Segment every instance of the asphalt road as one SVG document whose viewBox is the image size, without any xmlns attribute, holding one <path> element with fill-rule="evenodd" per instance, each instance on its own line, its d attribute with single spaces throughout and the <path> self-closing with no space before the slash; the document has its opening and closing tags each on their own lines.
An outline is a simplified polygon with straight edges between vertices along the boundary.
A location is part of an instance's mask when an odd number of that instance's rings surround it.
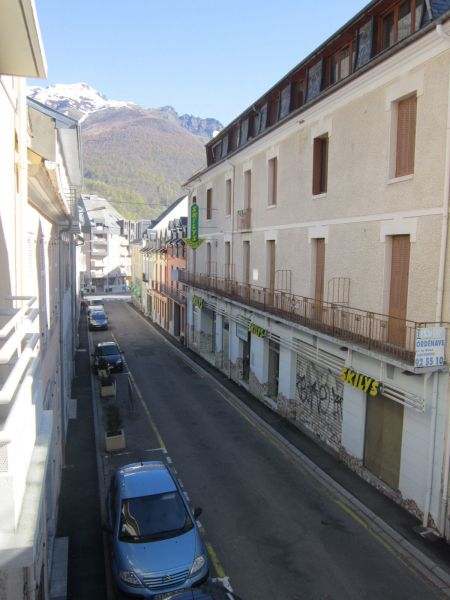
<svg viewBox="0 0 450 600">
<path fill-rule="evenodd" d="M 354 515 L 344 500 L 312 477 L 295 455 L 291 453 L 237 402 L 198 369 L 194 367 L 137 313 L 124 302 L 112 301 L 105 306 L 110 318 L 110 331 L 92 334 L 95 340 L 116 338 L 123 350 L 139 396 L 136 401 L 145 404 L 145 422 L 140 421 L 142 444 L 162 442 L 193 505 L 203 507 L 201 521 L 214 566 L 213 575 L 227 576 L 233 589 L 243 600 L 358 599 L 423 599 L 440 597 L 435 588 L 401 560 L 384 541 Z M 148 431 L 148 441 L 142 432 L 143 428 Z"/>
</svg>

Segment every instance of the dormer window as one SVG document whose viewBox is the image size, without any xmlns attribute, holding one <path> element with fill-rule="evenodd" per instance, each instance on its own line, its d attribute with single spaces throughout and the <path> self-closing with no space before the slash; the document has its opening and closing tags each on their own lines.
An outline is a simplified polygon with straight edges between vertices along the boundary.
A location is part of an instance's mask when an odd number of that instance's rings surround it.
<svg viewBox="0 0 450 600">
<path fill-rule="evenodd" d="M 380 20 L 380 37 L 379 44 L 380 50 L 386 49 L 405 38 L 412 33 L 420 28 L 423 10 L 423 0 L 404 0 L 396 5 L 393 9 L 383 15 Z"/>
<path fill-rule="evenodd" d="M 331 56 L 330 61 L 330 84 L 335 83 L 346 77 L 351 73 L 352 57 L 352 44 L 347 45 Z"/>
</svg>

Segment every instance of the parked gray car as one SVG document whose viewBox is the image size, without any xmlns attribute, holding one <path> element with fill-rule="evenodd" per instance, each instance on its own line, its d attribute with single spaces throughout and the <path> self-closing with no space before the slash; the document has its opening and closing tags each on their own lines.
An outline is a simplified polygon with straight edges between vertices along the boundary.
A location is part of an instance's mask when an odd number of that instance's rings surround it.
<svg viewBox="0 0 450 600">
<path fill-rule="evenodd" d="M 159 461 L 149 461 L 127 465 L 117 470 L 112 478 L 107 501 L 107 523 L 105 527 L 111 536 L 112 567 L 114 579 L 118 588 L 126 594 L 144 598 L 164 598 L 179 590 L 186 590 L 204 582 L 209 574 L 209 560 L 196 521 L 202 509 L 191 510 L 176 479 L 165 464 Z"/>
</svg>

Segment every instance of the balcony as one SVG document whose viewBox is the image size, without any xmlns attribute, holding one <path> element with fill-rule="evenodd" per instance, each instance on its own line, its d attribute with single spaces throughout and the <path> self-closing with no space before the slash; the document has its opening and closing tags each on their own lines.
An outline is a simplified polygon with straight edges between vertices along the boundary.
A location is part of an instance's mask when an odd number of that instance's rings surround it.
<svg viewBox="0 0 450 600">
<path fill-rule="evenodd" d="M 285 291 L 279 291 L 237 282 L 230 279 L 190 273 L 185 271 L 180 271 L 180 281 L 190 286 L 216 293 L 235 301 L 240 302 L 339 339 L 346 343 L 353 343 L 373 352 L 387 355 L 408 365 L 414 365 L 416 337 L 416 329 L 427 327 L 447 327 L 447 323 L 433 323 L 415 322 L 386 315 L 296 295 Z M 445 361 L 448 362 L 447 347 Z"/>
<path fill-rule="evenodd" d="M 171 298 L 177 302 L 182 304 L 186 304 L 186 291 L 180 289 L 176 287 L 167 286 L 166 284 L 161 284 L 160 291 L 165 295 Z"/>
<path fill-rule="evenodd" d="M 251 208 L 245 208 L 247 209 L 237 210 L 237 227 L 238 231 L 249 231 L 251 228 Z"/>
</svg>

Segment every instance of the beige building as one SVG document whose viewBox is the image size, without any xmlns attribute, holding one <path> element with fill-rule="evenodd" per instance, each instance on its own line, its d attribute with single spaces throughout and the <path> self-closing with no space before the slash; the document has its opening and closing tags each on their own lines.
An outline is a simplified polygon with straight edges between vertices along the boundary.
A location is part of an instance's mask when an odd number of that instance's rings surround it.
<svg viewBox="0 0 450 600">
<path fill-rule="evenodd" d="M 75 239 L 78 228 L 76 200 L 81 184 L 80 134 L 77 122 L 26 97 L 25 76 L 45 78 L 46 67 L 33 0 L 7 0 L 0 6 L 0 132 L 0 268 L 2 276 L 0 297 L 0 597 L 5 600 L 50 598 L 50 580 L 56 530 L 57 508 L 66 433 L 71 406 L 70 394 L 78 315 L 75 264 Z"/>
<path fill-rule="evenodd" d="M 352 468 L 421 519 L 422 523 L 448 538 L 449 405 L 447 336 L 450 317 L 448 266 L 448 231 L 450 148 L 450 1 L 387 1 L 374 0 L 206 145 L 208 167 L 187 181 L 191 206 L 198 206 L 198 222 L 191 222 L 191 231 L 199 230 L 201 246 L 189 252 L 186 280 L 191 291 L 188 309 L 189 345 L 264 402 L 339 455 Z"/>
</svg>

